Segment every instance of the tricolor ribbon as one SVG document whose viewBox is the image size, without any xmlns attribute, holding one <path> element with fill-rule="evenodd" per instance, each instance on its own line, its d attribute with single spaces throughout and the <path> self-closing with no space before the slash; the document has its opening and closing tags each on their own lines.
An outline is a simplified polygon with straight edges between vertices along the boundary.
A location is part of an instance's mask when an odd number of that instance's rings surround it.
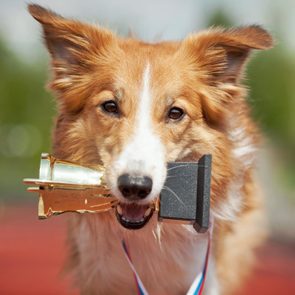
<svg viewBox="0 0 295 295">
<path fill-rule="evenodd" d="M 197 275 L 186 295 L 201 295 L 203 291 L 206 278 L 206 274 L 207 272 L 210 253 L 211 243 L 212 237 L 213 225 L 211 221 L 210 227 L 206 234 L 208 238 L 207 243 L 207 247 L 205 260 L 203 265 L 202 272 Z M 122 245 L 124 252 L 126 258 L 130 266 L 134 276 L 135 281 L 137 288 L 137 294 L 140 295 L 148 295 L 148 293 L 143 284 L 132 262 L 131 257 L 126 244 L 124 240 L 122 240 Z"/>
<path fill-rule="evenodd" d="M 148 295 L 148 293 L 143 284 L 132 262 L 131 257 L 127 248 L 127 246 L 124 240 L 122 240 L 122 244 L 125 255 L 126 258 L 133 272 L 133 273 L 137 288 L 137 291 L 138 295 Z"/>
<path fill-rule="evenodd" d="M 197 275 L 190 288 L 186 295 L 201 295 L 203 291 L 206 278 L 207 271 L 208 267 L 209 258 L 211 246 L 212 232 L 212 225 L 211 227 L 207 233 L 206 233 L 208 238 L 207 242 L 207 246 L 206 255 L 202 271 L 201 273 Z"/>
</svg>

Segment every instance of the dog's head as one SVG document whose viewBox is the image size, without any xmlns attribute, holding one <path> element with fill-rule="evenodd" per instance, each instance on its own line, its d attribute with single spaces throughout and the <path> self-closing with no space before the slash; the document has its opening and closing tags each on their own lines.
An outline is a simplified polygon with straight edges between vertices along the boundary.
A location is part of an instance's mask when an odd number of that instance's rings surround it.
<svg viewBox="0 0 295 295">
<path fill-rule="evenodd" d="M 120 224 L 130 228 L 141 228 L 150 218 L 149 204 L 158 197 L 163 187 L 166 176 L 166 163 L 170 161 L 197 160 L 204 154 L 211 153 L 213 158 L 212 203 L 215 207 L 221 202 L 225 202 L 230 181 L 234 173 L 234 143 L 230 136 L 229 128 L 236 124 L 244 124 L 239 113 L 248 113 L 242 97 L 243 89 L 239 82 L 243 71 L 243 67 L 252 49 L 265 49 L 271 47 L 272 41 L 268 33 L 257 25 L 227 30 L 216 28 L 192 35 L 180 42 L 165 42 L 154 44 L 149 44 L 130 38 L 121 38 L 103 28 L 66 19 L 37 5 L 29 5 L 29 11 L 43 26 L 45 41 L 52 58 L 53 77 L 50 86 L 58 98 L 59 114 L 54 135 L 54 144 L 55 154 L 59 157 L 94 167 L 98 164 L 104 164 L 107 170 L 107 181 L 113 193 L 119 200 L 121 205 L 117 208 Z M 251 128 L 241 126 L 247 134 Z M 237 122 L 232 123 L 233 116 Z"/>
</svg>

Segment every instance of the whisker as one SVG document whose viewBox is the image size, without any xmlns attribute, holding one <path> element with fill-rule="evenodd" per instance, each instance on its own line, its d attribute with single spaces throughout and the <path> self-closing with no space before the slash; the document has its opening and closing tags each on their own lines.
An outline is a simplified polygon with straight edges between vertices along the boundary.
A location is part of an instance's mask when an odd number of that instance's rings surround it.
<svg viewBox="0 0 295 295">
<path fill-rule="evenodd" d="M 163 189 L 165 189 L 172 193 L 172 195 L 176 197 L 177 200 L 181 203 L 182 203 L 183 206 L 185 206 L 184 202 L 180 199 L 176 193 L 170 188 L 166 186 L 163 186 Z"/>
<path fill-rule="evenodd" d="M 188 164 L 184 164 L 186 165 L 181 165 L 172 167 L 167 169 L 167 171 L 170 171 L 176 169 L 186 167 L 190 165 Z"/>
<path fill-rule="evenodd" d="M 181 177 L 178 175 L 167 175 L 166 179 L 170 178 L 174 178 Z M 181 175 L 182 178 L 183 177 L 188 177 L 192 175 L 188 174 L 185 174 L 187 175 Z"/>
<path fill-rule="evenodd" d="M 167 169 L 167 171 L 169 171 L 179 168 L 187 167 L 192 163 L 197 163 L 195 162 L 189 162 L 188 164 L 180 165 L 172 167 Z M 197 164 L 199 168 L 200 167 L 205 167 L 205 168 L 210 166 L 206 165 Z"/>
<path fill-rule="evenodd" d="M 179 175 L 167 175 L 166 177 L 166 181 L 168 179 L 175 178 L 179 177 Z"/>
<path fill-rule="evenodd" d="M 162 225 L 158 223 L 157 222 L 156 231 L 157 238 L 160 248 L 160 250 L 163 250 L 162 246 L 161 233 Z"/>
</svg>

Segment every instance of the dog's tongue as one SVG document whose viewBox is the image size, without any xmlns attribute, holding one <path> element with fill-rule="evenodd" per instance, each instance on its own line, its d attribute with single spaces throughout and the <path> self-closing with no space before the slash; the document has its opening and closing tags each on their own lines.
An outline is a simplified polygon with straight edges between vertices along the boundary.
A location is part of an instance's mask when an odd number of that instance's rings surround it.
<svg viewBox="0 0 295 295">
<path fill-rule="evenodd" d="M 146 212 L 149 207 L 149 205 L 142 205 L 142 206 L 135 204 L 120 204 L 120 206 L 122 210 L 122 216 L 126 219 L 132 221 L 138 221 L 144 218 Z"/>
</svg>

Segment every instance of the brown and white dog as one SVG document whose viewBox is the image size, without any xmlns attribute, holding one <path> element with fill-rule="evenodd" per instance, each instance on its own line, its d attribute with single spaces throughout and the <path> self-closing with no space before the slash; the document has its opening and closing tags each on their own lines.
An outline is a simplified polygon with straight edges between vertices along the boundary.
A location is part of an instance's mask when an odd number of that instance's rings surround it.
<svg viewBox="0 0 295 295">
<path fill-rule="evenodd" d="M 54 132 L 54 152 L 55 156 L 95 168 L 100 163 L 107 168 L 107 183 L 120 203 L 114 212 L 70 216 L 70 264 L 82 294 L 136 294 L 136 288 L 132 274 L 123 254 L 120 242 L 123 237 L 130 247 L 130 252 L 136 268 L 150 294 L 185 294 L 203 264 L 206 241 L 204 235 L 198 234 L 189 226 L 159 223 L 154 215 L 150 218 L 147 208 L 160 195 L 166 176 L 166 162 L 171 161 L 196 161 L 204 154 L 212 153 L 213 159 L 211 199 L 211 213 L 215 219 L 213 246 L 205 289 L 205 295 L 228 295 L 237 290 L 248 271 L 252 260 L 253 250 L 263 239 L 263 203 L 256 186 L 253 172 L 258 135 L 257 130 L 249 115 L 249 109 L 245 101 L 246 91 L 240 82 L 245 64 L 253 49 L 269 49 L 272 45 L 272 37 L 260 26 L 249 26 L 232 29 L 213 28 L 199 33 L 193 33 L 181 42 L 145 43 L 133 38 L 122 38 L 103 28 L 64 18 L 37 5 L 29 5 L 29 10 L 33 17 L 42 24 L 45 41 L 52 58 L 52 69 L 53 75 L 50 87 L 58 98 L 58 116 Z"/>
</svg>

